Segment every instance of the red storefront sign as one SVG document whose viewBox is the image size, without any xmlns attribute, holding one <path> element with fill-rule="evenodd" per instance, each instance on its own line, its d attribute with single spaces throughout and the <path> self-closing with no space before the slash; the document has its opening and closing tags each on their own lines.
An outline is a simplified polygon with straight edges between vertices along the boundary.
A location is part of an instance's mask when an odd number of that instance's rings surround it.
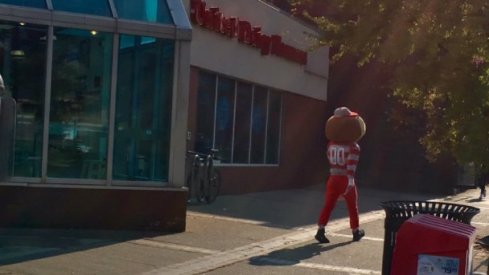
<svg viewBox="0 0 489 275">
<path fill-rule="evenodd" d="M 191 0 L 191 6 L 190 10 L 191 20 L 194 24 L 204 27 L 215 32 L 226 36 L 230 38 L 236 38 L 240 42 L 259 49 L 262 55 L 267 55 L 272 54 L 303 65 L 307 64 L 307 52 L 283 43 L 281 35 L 273 35 L 269 36 L 261 33 L 261 27 L 257 26 L 252 26 L 250 22 L 234 17 L 226 17 L 218 8 L 214 7 L 206 8 L 206 2 L 201 0 Z"/>
</svg>

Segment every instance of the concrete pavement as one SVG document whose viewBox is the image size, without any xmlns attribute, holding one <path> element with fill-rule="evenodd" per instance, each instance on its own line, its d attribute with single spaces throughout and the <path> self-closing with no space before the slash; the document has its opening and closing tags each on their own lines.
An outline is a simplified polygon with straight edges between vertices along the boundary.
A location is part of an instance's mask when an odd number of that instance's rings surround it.
<svg viewBox="0 0 489 275">
<path fill-rule="evenodd" d="M 367 234 L 361 242 L 351 242 L 351 234 L 344 202 L 339 201 L 326 232 L 331 244 L 317 244 L 313 238 L 316 220 L 323 202 L 323 184 L 300 189 L 257 193 L 234 196 L 221 196 L 212 205 L 189 205 L 186 232 L 175 234 L 166 234 L 146 232 L 127 232 L 76 230 L 7 229 L 0 229 L 0 274 L 248 274 L 381 274 L 385 215 L 378 203 L 388 200 L 438 200 L 471 205 L 481 209 L 481 213 L 473 218 L 472 223 L 480 237 L 489 235 L 489 200 L 478 201 L 478 190 L 472 189 L 455 196 L 440 198 L 417 194 L 398 193 L 360 187 L 359 194 L 360 221 Z M 474 244 L 473 264 L 477 274 L 487 274 L 488 254 L 480 245 Z"/>
</svg>

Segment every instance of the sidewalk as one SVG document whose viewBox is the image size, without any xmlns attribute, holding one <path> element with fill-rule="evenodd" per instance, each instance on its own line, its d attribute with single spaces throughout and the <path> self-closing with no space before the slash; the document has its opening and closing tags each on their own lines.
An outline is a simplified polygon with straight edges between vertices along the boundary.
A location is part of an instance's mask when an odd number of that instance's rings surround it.
<svg viewBox="0 0 489 275">
<path fill-rule="evenodd" d="M 360 222 L 367 234 L 363 240 L 353 244 L 344 202 L 339 201 L 326 232 L 332 243 L 318 245 L 313 238 L 316 220 L 323 202 L 323 184 L 299 189 L 257 193 L 235 196 L 221 196 L 211 205 L 189 205 L 186 232 L 175 234 L 159 234 L 144 232 L 123 232 L 78 230 L 0 229 L 0 274 L 204 274 L 379 274 L 382 266 L 384 212 L 379 206 L 380 201 L 393 200 L 421 200 L 442 199 L 448 202 L 467 204 L 480 208 L 482 212 L 471 221 L 480 237 L 489 235 L 489 201 L 477 201 L 477 190 L 473 189 L 452 197 L 438 198 L 415 194 L 404 194 L 372 189 L 360 188 L 359 193 Z M 473 260 L 475 271 L 479 274 L 486 274 L 488 254 L 483 251 L 479 245 L 475 245 Z"/>
</svg>

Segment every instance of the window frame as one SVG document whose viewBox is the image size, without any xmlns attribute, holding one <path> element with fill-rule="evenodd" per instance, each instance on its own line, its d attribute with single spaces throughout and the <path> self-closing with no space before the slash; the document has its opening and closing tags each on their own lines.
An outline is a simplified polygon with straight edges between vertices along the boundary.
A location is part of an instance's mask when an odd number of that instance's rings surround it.
<svg viewBox="0 0 489 275">
<path fill-rule="evenodd" d="M 198 69 L 198 73 L 204 73 L 213 75 L 215 79 L 213 88 L 214 102 L 213 124 L 212 135 L 212 148 L 216 148 L 216 134 L 217 112 L 218 88 L 220 78 L 231 79 L 234 83 L 234 101 L 232 113 L 233 113 L 232 137 L 230 162 L 224 162 L 220 161 L 216 165 L 225 167 L 226 166 L 246 167 L 255 166 L 266 166 L 275 167 L 280 166 L 281 146 L 283 123 L 283 100 L 284 92 L 282 91 L 247 81 L 243 81 L 232 77 L 201 69 Z M 238 88 L 239 84 L 251 85 L 251 107 L 248 134 L 248 159 L 246 163 L 242 162 L 234 162 L 234 158 L 236 135 L 236 129 L 240 126 L 236 124 L 236 112 L 238 108 Z M 266 90 L 266 112 L 264 129 L 265 133 L 263 139 L 264 145 L 262 162 L 252 162 L 251 153 L 253 149 L 252 139 L 253 117 L 253 113 L 255 106 L 255 97 L 256 87 L 260 87 Z M 277 145 L 277 151 L 276 162 L 272 163 L 267 163 L 267 152 L 269 139 L 268 137 L 270 109 L 270 93 L 277 93 L 280 98 L 279 107 L 280 105 L 278 130 Z M 198 81 L 197 86 L 197 95 L 198 95 L 200 88 L 200 84 Z M 195 111 L 196 116 L 200 116 L 198 108 Z M 197 101 L 199 97 L 195 96 Z M 197 128 L 195 130 L 197 133 Z"/>
<path fill-rule="evenodd" d="M 23 7 L 35 9 L 39 9 L 44 10 L 49 8 L 49 6 L 46 0 L 40 0 L 37 2 L 40 2 L 44 4 L 44 6 L 43 7 L 39 7 L 31 4 L 31 5 L 24 4 L 24 5 L 19 4 L 19 5 L 4 3 L 0 2 L 0 5 L 13 5 Z M 48 0 L 49 2 L 52 0 Z"/>
<path fill-rule="evenodd" d="M 89 13 L 85 13 L 81 11 L 77 10 L 73 7 L 72 11 L 71 9 L 70 11 L 71 7 L 67 9 L 64 6 L 62 10 L 59 6 L 57 7 L 54 6 L 65 2 L 62 2 L 67 0 L 49 0 L 51 5 L 52 9 L 58 11 L 62 11 L 77 14 L 91 15 L 93 16 L 106 17 L 110 18 L 114 16 L 112 12 L 113 12 L 113 8 L 111 6 L 111 2 L 107 0 L 105 0 L 105 6 L 106 12 L 109 14 L 98 14 L 93 12 L 93 11 Z M 102 2 L 99 2 L 99 5 L 102 5 Z M 55 4 L 56 1 L 61 1 L 59 2 Z"/>
<path fill-rule="evenodd" d="M 191 29 L 184 26 L 157 24 L 149 24 L 145 22 L 139 22 L 59 11 L 52 11 L 51 1 L 47 0 L 48 10 L 3 4 L 0 4 L 0 8 L 5 7 L 9 14 L 0 12 L 0 20 L 16 23 L 23 22 L 27 24 L 33 24 L 46 26 L 48 30 L 46 37 L 47 46 L 46 51 L 46 82 L 44 87 L 45 95 L 43 100 L 45 109 L 43 127 L 43 141 L 41 171 L 41 177 L 30 177 L 16 176 L 9 178 L 9 184 L 26 184 L 44 186 L 96 186 L 104 188 L 124 188 L 129 187 L 143 189 L 152 188 L 161 189 L 179 187 L 184 186 L 185 179 L 184 162 L 186 142 L 182 142 L 182 137 L 187 135 L 186 120 L 182 120 L 187 114 L 176 116 L 176 109 L 186 109 L 186 95 L 188 91 L 188 76 L 190 72 L 189 55 L 190 51 Z M 103 179 L 53 178 L 47 175 L 47 166 L 48 136 L 51 89 L 54 29 L 56 27 L 62 27 L 113 33 L 112 66 L 110 100 L 109 132 L 108 137 L 109 141 L 107 155 L 107 177 Z M 168 158 L 168 179 L 163 181 L 120 181 L 112 179 L 113 145 L 114 133 L 113 124 L 117 75 L 116 71 L 118 60 L 118 47 L 119 37 L 121 33 L 130 35 L 145 36 L 173 41 L 175 50 L 172 56 L 174 61 L 171 91 L 172 95 L 170 125 L 171 130 L 169 142 L 170 150 Z"/>
</svg>

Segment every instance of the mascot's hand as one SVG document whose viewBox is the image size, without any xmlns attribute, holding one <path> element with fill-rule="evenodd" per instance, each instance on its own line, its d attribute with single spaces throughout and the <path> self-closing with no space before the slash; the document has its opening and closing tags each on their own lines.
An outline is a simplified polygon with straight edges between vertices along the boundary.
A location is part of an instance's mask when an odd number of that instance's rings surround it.
<svg viewBox="0 0 489 275">
<path fill-rule="evenodd" d="M 345 196 L 355 185 L 355 181 L 353 177 L 349 177 L 348 180 L 348 184 L 344 194 Z"/>
</svg>

